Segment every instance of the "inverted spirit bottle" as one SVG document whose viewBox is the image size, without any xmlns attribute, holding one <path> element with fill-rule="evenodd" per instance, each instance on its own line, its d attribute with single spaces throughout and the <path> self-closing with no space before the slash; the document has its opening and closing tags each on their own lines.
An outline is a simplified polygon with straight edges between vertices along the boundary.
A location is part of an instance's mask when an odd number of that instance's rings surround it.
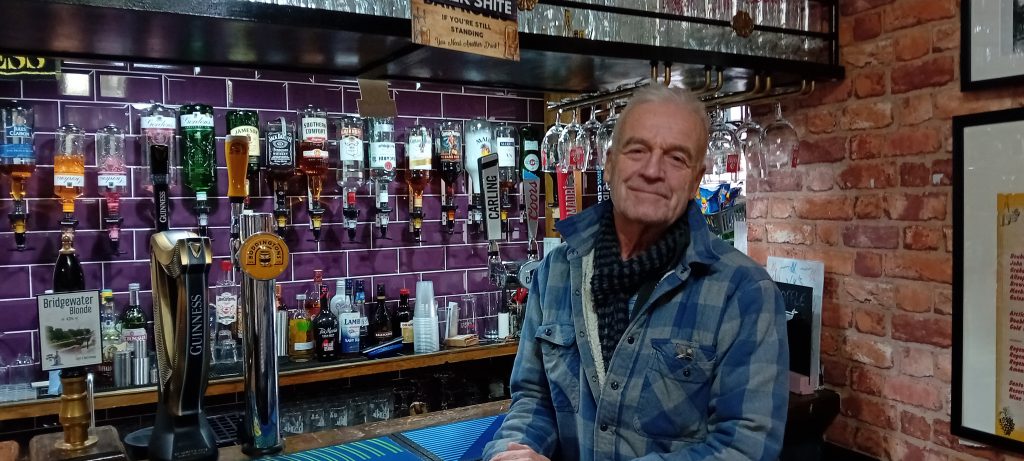
<svg viewBox="0 0 1024 461">
<path fill-rule="evenodd" d="M 423 197 L 424 191 L 430 181 L 431 173 L 433 142 L 430 130 L 419 124 L 418 119 L 416 124 L 409 129 L 406 151 L 409 167 L 406 177 L 406 181 L 410 192 L 410 226 L 416 241 L 420 241 L 423 221 Z"/>
<path fill-rule="evenodd" d="M 173 153 L 178 152 L 176 139 L 178 124 L 178 111 L 158 103 L 155 103 L 140 112 L 140 141 L 143 153 L 151 152 L 153 145 L 162 145 L 167 147 L 168 152 Z M 172 185 L 177 183 L 177 160 L 174 155 L 168 157 L 167 178 L 167 185 Z M 150 191 L 153 187 L 152 176 L 146 176 L 143 180 L 144 188 Z M 142 166 L 152 168 L 151 160 L 148 155 L 143 155 Z"/>
<path fill-rule="evenodd" d="M 274 214 L 277 226 L 277 233 L 283 237 L 290 213 L 287 201 L 287 181 L 295 175 L 295 128 L 294 124 L 281 117 L 268 122 L 266 129 L 266 167 L 268 176 L 273 183 L 275 198 Z"/>
<path fill-rule="evenodd" d="M 437 169 L 443 183 L 442 194 L 442 225 L 447 228 L 448 234 L 453 235 L 456 212 L 455 195 L 458 178 L 462 176 L 463 170 L 463 128 L 461 123 L 454 121 L 442 121 L 438 127 L 438 135 L 435 141 Z"/>
<path fill-rule="evenodd" d="M 107 214 L 104 220 L 113 253 L 119 254 L 119 235 L 120 227 L 123 221 L 119 211 L 120 197 L 127 189 L 127 171 L 125 159 L 125 135 L 117 126 L 109 125 L 96 132 L 95 149 L 98 173 L 97 178 L 98 191 L 105 197 Z"/>
<path fill-rule="evenodd" d="M 246 168 L 247 196 L 258 195 L 259 190 L 258 183 L 258 176 L 261 156 L 260 143 L 259 116 L 255 111 L 247 110 L 233 110 L 226 113 L 226 121 L 229 135 L 242 135 L 247 136 L 249 142 Z"/>
<path fill-rule="evenodd" d="M 357 191 L 364 186 L 364 128 L 362 119 L 354 116 L 347 116 L 335 120 L 335 129 L 338 139 L 340 161 L 337 173 L 337 183 L 342 189 L 344 200 L 344 224 L 350 241 L 354 241 L 358 216 L 358 210 L 356 206 L 356 199 Z"/>
<path fill-rule="evenodd" d="M 183 184 L 195 193 L 196 199 L 194 210 L 198 219 L 199 233 L 202 237 L 207 235 L 208 215 L 210 211 L 207 201 L 208 193 L 214 187 L 216 160 L 216 147 L 214 129 L 214 112 L 211 106 L 203 104 L 186 104 L 180 108 L 181 146 L 181 157 L 183 173 Z"/>
<path fill-rule="evenodd" d="M 516 129 L 510 124 L 503 122 L 494 127 L 494 141 L 496 145 L 496 152 L 498 156 L 500 197 L 501 210 L 500 215 L 502 231 L 509 237 L 510 229 L 508 222 L 510 211 L 512 207 L 511 198 L 512 191 L 517 188 L 519 181 L 518 161 L 519 137 Z"/>
<path fill-rule="evenodd" d="M 0 173 L 11 177 L 11 189 L 10 194 L 13 199 L 13 209 L 8 215 L 15 238 L 17 251 L 26 250 L 26 236 L 28 212 L 26 198 L 26 184 L 36 167 L 36 156 L 33 142 L 34 128 L 34 111 L 32 107 L 19 102 L 12 102 L 8 105 L 0 108 L 0 121 L 3 127 L 3 131 L 0 137 Z"/>
<path fill-rule="evenodd" d="M 481 181 L 479 175 L 479 159 L 493 153 L 493 143 L 491 123 L 484 119 L 478 118 L 466 122 L 465 139 L 466 146 L 464 159 L 466 172 L 469 177 L 468 183 L 471 197 L 468 214 L 468 226 L 477 226 L 477 230 L 482 229 L 484 223 L 483 218 L 483 209 Z"/>
<path fill-rule="evenodd" d="M 319 241 L 321 233 L 322 219 L 324 210 L 320 202 L 325 177 L 328 170 L 328 162 L 327 139 L 328 133 L 326 115 L 325 111 L 311 105 L 299 111 L 300 129 L 299 146 L 297 150 L 299 169 L 306 176 L 308 185 L 308 208 L 310 216 L 310 226 L 314 236 L 314 240 Z"/>
<path fill-rule="evenodd" d="M 395 179 L 396 151 L 394 136 L 394 119 L 389 117 L 368 119 L 369 141 L 369 157 L 370 179 L 374 182 L 377 199 L 377 208 L 376 219 L 380 232 L 381 237 L 386 237 L 390 210 L 389 204 L 388 185 Z"/>
<path fill-rule="evenodd" d="M 77 126 L 72 124 L 67 124 L 58 128 L 56 136 L 56 151 L 54 157 L 54 193 L 60 198 L 65 219 L 69 221 L 73 220 L 74 208 L 74 200 L 83 194 L 85 183 L 85 155 L 84 151 L 85 139 L 85 132 Z"/>
</svg>

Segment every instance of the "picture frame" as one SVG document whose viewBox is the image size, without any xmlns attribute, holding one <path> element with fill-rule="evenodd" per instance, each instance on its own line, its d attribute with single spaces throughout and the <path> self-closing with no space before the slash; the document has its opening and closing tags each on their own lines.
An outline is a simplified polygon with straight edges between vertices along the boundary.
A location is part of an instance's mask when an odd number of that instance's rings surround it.
<svg viewBox="0 0 1024 461">
<path fill-rule="evenodd" d="M 951 434 L 1003 449 L 1024 453 L 1024 309 L 1024 219 L 1020 219 L 1024 211 L 1024 108 L 955 116 L 952 122 L 954 167 L 953 172 L 953 329 Z"/>
<path fill-rule="evenodd" d="M 960 59 L 961 91 L 979 90 L 1020 83 L 1024 82 L 1024 2 L 1017 0 L 961 0 L 961 36 Z"/>
</svg>

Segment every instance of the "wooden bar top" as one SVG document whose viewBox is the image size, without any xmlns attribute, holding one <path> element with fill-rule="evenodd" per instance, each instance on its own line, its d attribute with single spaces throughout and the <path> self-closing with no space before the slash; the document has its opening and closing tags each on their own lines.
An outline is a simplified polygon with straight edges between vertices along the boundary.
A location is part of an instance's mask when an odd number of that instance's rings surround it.
<svg viewBox="0 0 1024 461">
<path fill-rule="evenodd" d="M 284 453 L 293 453 L 387 435 L 425 427 L 435 426 L 500 414 L 508 411 L 511 400 L 503 400 L 449 410 L 438 411 L 424 414 L 348 427 L 286 437 Z M 241 452 L 241 447 L 237 445 L 220 449 L 219 461 L 241 461 L 251 459 Z"/>
</svg>

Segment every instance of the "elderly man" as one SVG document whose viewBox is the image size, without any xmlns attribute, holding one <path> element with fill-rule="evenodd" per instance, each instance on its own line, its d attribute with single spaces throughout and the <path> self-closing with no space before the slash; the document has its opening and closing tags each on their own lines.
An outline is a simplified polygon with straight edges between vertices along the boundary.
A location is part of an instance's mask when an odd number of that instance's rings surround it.
<svg viewBox="0 0 1024 461">
<path fill-rule="evenodd" d="M 687 92 L 654 85 L 637 92 L 618 120 L 605 172 L 613 198 L 557 224 L 565 243 L 549 253 L 535 274 L 511 382 L 513 402 L 505 421 L 485 451 L 484 459 L 495 461 L 524 460 L 775 460 L 781 450 L 788 399 L 788 349 L 782 296 L 764 269 L 709 232 L 698 205 L 692 201 L 704 171 L 708 126 L 703 106 Z"/>
</svg>

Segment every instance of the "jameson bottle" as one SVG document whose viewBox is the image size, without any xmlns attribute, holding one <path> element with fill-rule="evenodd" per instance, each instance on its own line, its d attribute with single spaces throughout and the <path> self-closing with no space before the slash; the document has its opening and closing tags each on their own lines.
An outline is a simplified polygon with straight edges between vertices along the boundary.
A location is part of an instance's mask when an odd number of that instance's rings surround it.
<svg viewBox="0 0 1024 461">
<path fill-rule="evenodd" d="M 371 326 L 373 333 L 373 340 L 375 344 L 383 344 L 393 339 L 394 337 L 392 321 L 386 305 L 386 301 L 385 288 L 384 284 L 377 284 L 377 292 L 373 315 Z"/>
<path fill-rule="evenodd" d="M 142 147 L 142 165 L 148 169 L 152 166 L 148 155 L 153 145 L 161 145 L 166 146 L 169 153 L 177 152 L 176 138 L 178 123 L 178 112 L 174 109 L 156 103 L 140 112 L 140 140 Z M 176 170 L 177 162 L 174 156 L 169 156 L 167 185 L 176 184 L 177 174 Z M 151 191 L 153 186 L 152 177 L 148 175 L 143 175 L 143 184 L 145 189 Z"/>
<path fill-rule="evenodd" d="M 148 341 L 147 322 L 143 311 L 140 304 L 139 295 L 140 285 L 137 283 L 129 283 L 129 301 L 128 305 L 124 310 L 121 318 L 122 328 L 121 341 L 130 345 L 134 341 L 141 341 L 144 345 Z"/>
<path fill-rule="evenodd" d="M 246 135 L 249 139 L 248 158 L 246 172 L 246 176 L 248 183 L 248 196 L 258 195 L 258 175 L 260 164 L 260 142 L 259 119 L 258 115 L 255 111 L 245 110 L 233 110 L 226 113 L 226 120 L 229 135 Z"/>
<path fill-rule="evenodd" d="M 294 362 L 307 362 L 313 357 L 314 349 L 314 342 L 313 333 L 309 316 L 305 308 L 306 296 L 303 292 L 296 295 L 296 304 L 294 308 L 290 310 L 289 321 L 288 345 L 287 350 L 289 359 Z"/>
<path fill-rule="evenodd" d="M 321 308 L 317 316 L 313 319 L 312 326 L 315 333 L 315 355 L 318 361 L 324 362 L 334 360 L 338 357 L 339 349 L 338 339 L 339 331 L 339 321 L 330 308 L 325 306 Z"/>
</svg>

